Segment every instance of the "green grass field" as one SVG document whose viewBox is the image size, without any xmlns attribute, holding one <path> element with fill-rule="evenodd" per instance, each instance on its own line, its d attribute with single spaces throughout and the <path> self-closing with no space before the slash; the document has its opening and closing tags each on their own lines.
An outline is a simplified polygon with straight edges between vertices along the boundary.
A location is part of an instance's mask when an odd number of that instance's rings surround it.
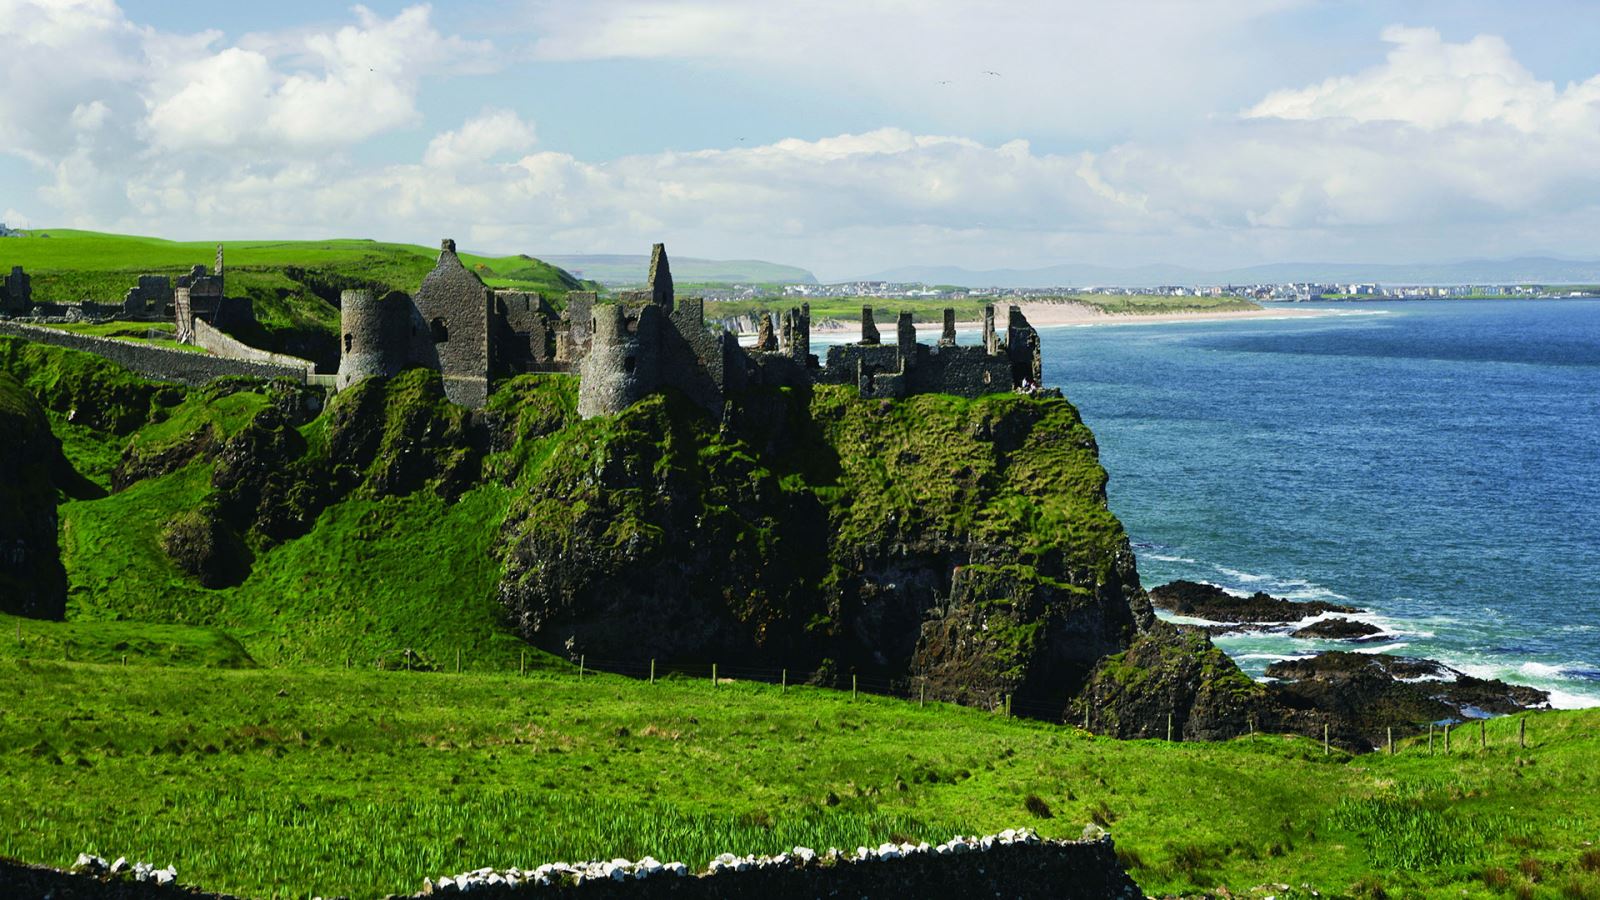
<svg viewBox="0 0 1600 900">
<path fill-rule="evenodd" d="M 11 618 L 0 623 L 0 758 L 8 777 L 0 808 L 6 822 L 47 824 L 0 831 L 0 855 L 63 866 L 81 850 L 175 864 L 183 881 L 253 897 L 376 896 L 417 890 L 422 878 L 475 868 L 647 854 L 700 866 L 719 852 L 777 852 L 799 844 L 821 848 L 1032 826 L 1048 836 L 1076 837 L 1089 821 L 1109 827 L 1133 876 L 1148 893 L 1240 890 L 1277 883 L 1336 896 L 1600 896 L 1600 806 L 1594 803 L 1600 758 L 1600 711 L 1529 715 L 1529 747 L 1516 746 L 1517 717 L 1488 723 L 1489 749 L 1478 750 L 1475 732 L 1457 733 L 1452 753 L 1429 755 L 1424 741 L 1403 745 L 1397 755 L 1353 758 L 1303 739 L 1262 736 L 1219 745 L 1110 741 L 1074 729 L 975 711 L 817 689 L 672 677 L 653 684 L 608 674 L 580 679 L 572 668 L 539 656 L 528 676 L 477 671 L 461 674 L 331 669 L 205 669 L 60 661 L 64 644 L 49 632 L 75 632 L 75 651 L 87 654 L 85 624 L 28 624 L 17 648 Z M 209 632 L 166 634 L 175 654 L 209 653 L 217 666 L 238 662 Z"/>
<path fill-rule="evenodd" d="M 347 239 L 313 241 L 224 241 L 228 295 L 251 297 L 260 323 L 268 332 L 299 329 L 335 333 L 338 321 L 337 292 L 346 286 L 415 291 L 439 254 L 436 247 Z M 117 304 L 141 274 L 185 275 L 194 264 L 211 268 L 217 242 L 175 242 L 154 238 L 62 229 L 32 229 L 27 236 L 0 241 L 0 266 L 22 265 L 31 275 L 35 302 L 76 302 L 84 299 Z M 563 270 L 527 256 L 491 257 L 463 252 L 460 258 L 491 286 L 540 292 L 559 303 L 567 291 L 586 287 Z"/>
</svg>

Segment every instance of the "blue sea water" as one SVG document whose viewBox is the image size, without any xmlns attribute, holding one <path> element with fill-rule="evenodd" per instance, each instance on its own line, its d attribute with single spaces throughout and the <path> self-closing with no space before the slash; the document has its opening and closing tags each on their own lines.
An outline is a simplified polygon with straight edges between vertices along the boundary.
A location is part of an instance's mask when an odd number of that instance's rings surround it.
<svg viewBox="0 0 1600 900">
<path fill-rule="evenodd" d="M 1061 386 L 1096 433 L 1109 477 L 1109 501 L 1133 540 L 1146 588 L 1180 577 L 1298 599 L 1326 599 L 1366 608 L 1387 635 L 1360 650 L 1432 657 L 1467 672 L 1545 688 L 1559 706 L 1600 705 L 1600 301 L 1454 301 L 1340 305 L 1320 317 L 1042 328 L 1046 383 Z M 1268 635 L 1223 637 L 1217 642 L 1254 675 L 1274 660 L 1340 645 Z"/>
</svg>

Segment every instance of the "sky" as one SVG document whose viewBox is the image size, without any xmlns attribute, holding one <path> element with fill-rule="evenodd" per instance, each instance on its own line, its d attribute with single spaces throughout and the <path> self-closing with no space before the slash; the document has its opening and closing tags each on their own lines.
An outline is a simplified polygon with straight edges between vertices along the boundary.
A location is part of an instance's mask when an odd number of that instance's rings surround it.
<svg viewBox="0 0 1600 900">
<path fill-rule="evenodd" d="M 190 240 L 362 237 L 430 244 L 447 235 L 482 253 L 643 253 L 660 240 L 676 255 L 786 262 L 835 280 L 907 265 L 1026 268 L 1069 263 L 1123 266 L 1163 263 L 1215 269 L 1276 262 L 1434 262 L 1527 255 L 1600 258 L 1600 19 L 1589 0 L 1398 2 L 1295 0 L 809 0 L 474 0 L 343 5 L 295 0 L 250 4 L 161 0 L 0 0 L 0 220 L 15 227 L 78 227 Z"/>
</svg>

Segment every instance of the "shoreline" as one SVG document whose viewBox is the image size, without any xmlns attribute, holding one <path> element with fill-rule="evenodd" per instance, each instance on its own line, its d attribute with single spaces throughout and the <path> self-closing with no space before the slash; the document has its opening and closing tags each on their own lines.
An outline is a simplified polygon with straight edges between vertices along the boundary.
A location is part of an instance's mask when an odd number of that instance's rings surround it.
<svg viewBox="0 0 1600 900">
<path fill-rule="evenodd" d="M 1023 314 L 1035 328 L 1067 326 L 1132 325 L 1198 321 L 1223 321 L 1241 319 L 1313 318 L 1352 314 L 1344 311 L 1313 308 L 1266 308 L 1250 310 L 1197 310 L 1156 313 L 1112 313 L 1088 305 L 1069 303 L 1017 303 Z M 831 320 L 831 324 L 813 325 L 811 332 L 821 334 L 838 334 L 858 330 L 859 323 Z M 982 320 L 963 320 L 956 323 L 958 330 L 978 329 L 982 328 Z M 941 323 L 918 323 L 918 331 L 941 330 Z M 1005 326 L 1003 310 L 997 309 L 996 328 L 1003 330 Z"/>
</svg>

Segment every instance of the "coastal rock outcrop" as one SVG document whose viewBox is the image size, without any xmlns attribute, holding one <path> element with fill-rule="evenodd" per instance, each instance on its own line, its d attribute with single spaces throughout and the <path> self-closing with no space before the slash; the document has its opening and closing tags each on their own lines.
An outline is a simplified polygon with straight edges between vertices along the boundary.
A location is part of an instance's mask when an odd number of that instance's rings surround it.
<svg viewBox="0 0 1600 900">
<path fill-rule="evenodd" d="M 1335 617 L 1317 621 L 1291 632 L 1292 637 L 1306 639 L 1345 640 L 1362 640 L 1382 633 L 1382 629 L 1372 624 L 1339 617 Z"/>
<path fill-rule="evenodd" d="M 1290 709 L 1323 711 L 1376 739 L 1389 726 L 1408 733 L 1431 722 L 1458 721 L 1548 707 L 1549 693 L 1534 688 L 1476 678 L 1432 660 L 1400 656 L 1329 651 L 1308 659 L 1283 661 L 1269 665 L 1266 674 L 1276 680 L 1269 686 L 1275 701 Z"/>
<path fill-rule="evenodd" d="M 1273 597 L 1263 592 L 1258 592 L 1248 597 L 1238 597 L 1217 586 L 1184 580 L 1179 580 L 1150 590 L 1149 599 L 1154 606 L 1179 615 L 1232 623 L 1285 623 L 1327 613 L 1357 613 L 1362 611 L 1355 607 L 1321 601 L 1294 601 Z"/>
</svg>

